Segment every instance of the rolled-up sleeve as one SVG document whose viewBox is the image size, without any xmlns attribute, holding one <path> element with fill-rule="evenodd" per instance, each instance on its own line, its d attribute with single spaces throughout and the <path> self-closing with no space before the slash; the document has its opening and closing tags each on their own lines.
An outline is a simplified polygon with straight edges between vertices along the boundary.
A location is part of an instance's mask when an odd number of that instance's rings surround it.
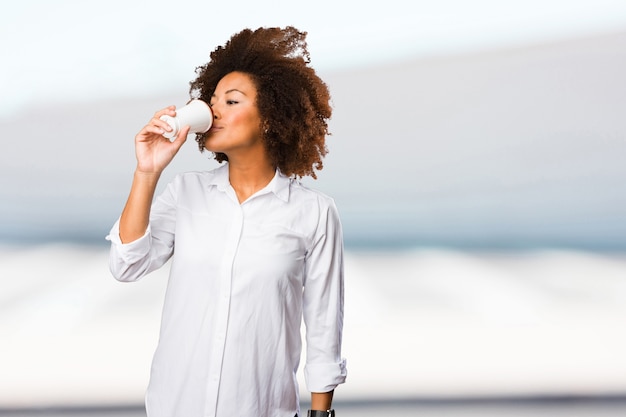
<svg viewBox="0 0 626 417">
<path fill-rule="evenodd" d="M 310 392 L 329 392 L 345 381 L 347 373 L 346 362 L 341 355 L 343 320 L 344 287 L 343 270 L 343 237 L 337 209 L 332 201 L 319 205 L 319 224 L 306 259 L 303 299 L 303 315 L 306 327 L 306 361 L 304 372 L 307 387 Z"/>
<path fill-rule="evenodd" d="M 172 254 L 174 247 L 174 238 L 176 223 L 175 186 L 172 182 L 161 195 L 154 201 L 151 212 L 149 224 L 144 235 L 136 240 L 124 244 L 119 237 L 119 218 L 115 223 L 106 237 L 111 243 L 109 261 L 110 272 L 118 281 L 135 281 L 165 264 Z"/>
</svg>

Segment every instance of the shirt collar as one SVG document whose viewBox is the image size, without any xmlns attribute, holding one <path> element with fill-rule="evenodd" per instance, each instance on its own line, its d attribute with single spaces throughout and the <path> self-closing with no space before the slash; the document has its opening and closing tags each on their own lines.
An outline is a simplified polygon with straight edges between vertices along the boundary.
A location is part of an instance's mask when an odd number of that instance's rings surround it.
<svg viewBox="0 0 626 417">
<path fill-rule="evenodd" d="M 278 169 L 276 169 L 276 173 L 272 181 L 268 184 L 267 188 L 273 192 L 277 197 L 285 202 L 289 201 L 291 179 L 285 175 Z"/>
<path fill-rule="evenodd" d="M 285 202 L 289 202 L 289 195 L 291 179 L 285 175 L 277 168 L 275 175 L 268 185 L 263 189 L 263 193 L 273 192 L 277 197 Z M 211 171 L 211 176 L 209 180 L 209 185 L 215 185 L 219 191 L 226 192 L 231 186 L 229 180 L 228 162 L 223 164 L 223 165 Z"/>
</svg>

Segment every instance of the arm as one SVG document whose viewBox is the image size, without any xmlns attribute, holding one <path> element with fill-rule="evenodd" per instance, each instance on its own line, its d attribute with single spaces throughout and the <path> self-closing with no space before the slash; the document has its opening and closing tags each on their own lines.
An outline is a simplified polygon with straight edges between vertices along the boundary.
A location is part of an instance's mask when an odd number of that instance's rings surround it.
<svg viewBox="0 0 626 417">
<path fill-rule="evenodd" d="M 149 215 L 154 193 L 161 173 L 152 173 L 135 170 L 134 177 L 129 196 L 121 216 L 119 226 L 119 235 L 122 242 L 126 243 L 131 242 L 136 240 L 145 234 L 149 221 Z"/>
<path fill-rule="evenodd" d="M 147 229 L 153 196 L 161 173 L 171 161 L 185 141 L 189 130 L 188 126 L 183 128 L 172 143 L 162 135 L 164 131 L 171 131 L 171 127 L 164 121 L 160 120 L 160 116 L 165 115 L 175 116 L 174 106 L 155 112 L 153 119 L 135 136 L 135 148 L 137 164 L 131 189 L 127 202 L 120 218 L 119 229 L 120 240 L 125 243 L 131 242 L 143 236 Z"/>
<path fill-rule="evenodd" d="M 307 350 L 305 372 L 306 383 L 311 395 L 311 410 L 327 411 L 331 406 L 335 387 L 344 382 L 346 377 L 345 361 L 341 356 L 341 341 L 343 322 L 343 247 L 341 226 L 334 202 L 329 202 L 326 204 L 320 204 L 320 217 L 318 227 L 307 255 L 303 296 L 303 314 L 306 327 L 306 336 Z"/>
<path fill-rule="evenodd" d="M 132 186 L 128 199 L 119 221 L 115 223 L 107 237 L 111 242 L 109 265 L 112 274 L 117 280 L 126 282 L 135 281 L 164 264 L 171 255 L 173 239 L 171 189 L 162 196 L 157 230 L 152 230 L 148 233 L 153 198 L 156 186 L 161 173 L 178 151 L 186 139 L 188 128 L 183 128 L 175 141 L 171 142 L 162 136 L 163 130 L 172 130 L 166 123 L 159 119 L 162 114 L 175 115 L 173 106 L 157 112 L 148 124 L 135 136 L 135 147 L 137 163 Z"/>
<path fill-rule="evenodd" d="M 311 410 L 317 410 L 324 411 L 332 409 L 332 400 L 334 391 L 323 393 L 311 393 Z"/>
</svg>

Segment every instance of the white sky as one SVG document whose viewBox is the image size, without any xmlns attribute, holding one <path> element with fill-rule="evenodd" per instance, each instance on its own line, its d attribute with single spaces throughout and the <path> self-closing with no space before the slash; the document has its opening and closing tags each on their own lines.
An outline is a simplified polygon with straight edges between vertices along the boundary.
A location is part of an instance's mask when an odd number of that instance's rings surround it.
<svg viewBox="0 0 626 417">
<path fill-rule="evenodd" d="M 318 0 L 314 2 L 241 0 L 229 2 L 194 1 L 130 0 L 87 1 L 83 0 L 20 0 L 4 6 L 0 18 L 0 120 L 29 105 L 116 96 L 132 96 L 186 90 L 195 67 L 206 62 L 209 52 L 244 27 L 293 25 L 309 33 L 308 40 L 314 66 L 321 71 L 375 64 L 382 61 L 427 55 L 455 53 L 476 49 L 503 46 L 626 29 L 626 0 L 534 0 L 514 1 L 492 0 L 399 0 L 369 1 Z"/>
</svg>

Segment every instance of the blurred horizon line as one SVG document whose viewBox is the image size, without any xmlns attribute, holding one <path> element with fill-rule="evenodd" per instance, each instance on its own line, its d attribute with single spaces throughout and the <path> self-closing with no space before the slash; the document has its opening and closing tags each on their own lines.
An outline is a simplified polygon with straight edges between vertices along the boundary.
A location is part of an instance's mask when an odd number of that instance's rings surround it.
<svg viewBox="0 0 626 417">
<path fill-rule="evenodd" d="M 566 404 L 570 406 L 577 406 L 585 404 L 602 405 L 615 405 L 626 406 L 626 391 L 618 393 L 606 393 L 588 394 L 572 393 L 550 394 L 533 393 L 516 395 L 474 395 L 460 396 L 456 395 L 448 396 L 402 396 L 396 397 L 382 396 L 378 398 L 337 398 L 333 401 L 335 409 L 349 409 L 386 407 L 410 407 L 415 408 L 474 406 L 492 406 L 525 407 L 529 406 Z M 140 402 L 119 404 L 59 405 L 24 407 L 0 407 L 0 415 L 29 415 L 34 414 L 44 416 L 76 414 L 83 415 L 87 413 L 94 415 L 103 413 L 108 416 L 117 413 L 129 413 L 144 412 L 145 406 Z M 311 401 L 301 399 L 300 404 L 301 409 L 308 409 Z"/>
<path fill-rule="evenodd" d="M 518 251 L 523 252 L 546 251 L 576 251 L 606 253 L 619 253 L 626 252 L 626 242 L 618 240 L 593 240 L 583 239 L 571 240 L 555 238 L 535 239 L 496 239 L 487 237 L 483 239 L 449 239 L 441 238 L 385 236 L 376 238 L 364 237 L 344 237 L 344 246 L 346 250 L 359 251 L 393 251 L 431 249 L 437 249 L 455 251 L 482 252 L 511 252 Z M 0 247 L 26 248 L 56 245 L 78 246 L 107 249 L 110 244 L 104 237 L 105 232 L 100 239 L 90 235 L 67 235 L 63 237 L 38 235 L 20 235 L 0 234 Z"/>
</svg>

